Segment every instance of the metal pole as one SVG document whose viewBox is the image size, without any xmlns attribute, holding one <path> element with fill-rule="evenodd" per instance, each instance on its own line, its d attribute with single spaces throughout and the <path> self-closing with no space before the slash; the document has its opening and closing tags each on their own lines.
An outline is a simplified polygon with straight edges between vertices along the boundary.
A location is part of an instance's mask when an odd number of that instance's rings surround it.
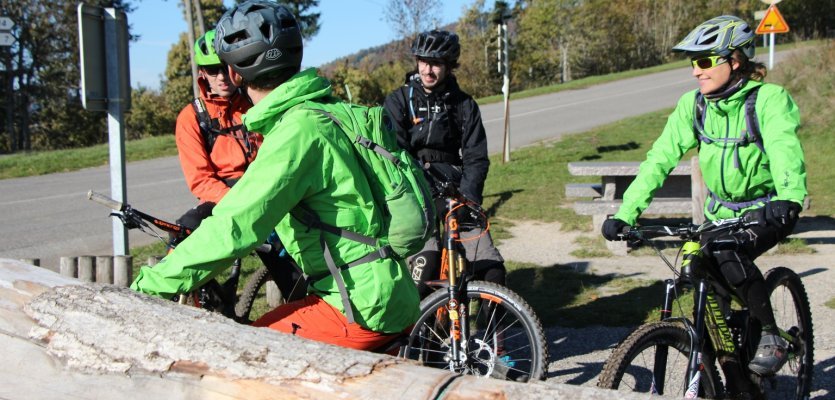
<svg viewBox="0 0 835 400">
<path fill-rule="evenodd" d="M 506 21 L 502 21 L 501 28 L 502 37 L 501 35 L 502 44 L 503 82 L 502 90 L 504 97 L 504 141 L 503 162 L 510 162 L 510 137 L 509 114 L 509 84 L 510 80 L 509 71 L 509 48 L 507 26 Z"/>
<path fill-rule="evenodd" d="M 774 34 L 773 32 L 769 34 L 769 42 L 770 40 L 769 49 L 769 64 L 767 68 L 772 69 L 774 64 L 775 32 Z"/>
<path fill-rule="evenodd" d="M 123 94 L 121 89 L 119 52 L 117 14 L 115 8 L 104 8 L 104 34 L 107 88 L 109 160 L 111 183 L 111 195 L 114 200 L 123 203 L 127 202 L 126 178 L 124 134 L 124 125 Z M 118 218 L 112 218 L 113 236 L 113 255 L 128 255 L 128 237 L 127 230 Z"/>
</svg>

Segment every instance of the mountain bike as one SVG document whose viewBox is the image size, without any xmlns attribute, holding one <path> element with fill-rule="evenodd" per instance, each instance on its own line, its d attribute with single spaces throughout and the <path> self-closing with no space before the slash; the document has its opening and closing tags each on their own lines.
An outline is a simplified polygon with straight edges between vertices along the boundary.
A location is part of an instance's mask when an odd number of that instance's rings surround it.
<svg viewBox="0 0 835 400">
<path fill-rule="evenodd" d="M 241 323 L 250 323 L 257 300 L 265 298 L 266 283 L 273 281 L 280 290 L 283 301 L 291 301 L 304 297 L 306 288 L 300 269 L 286 253 L 276 235 L 272 235 L 267 241 L 254 250 L 264 264 L 250 274 L 240 294 L 237 293 L 242 271 L 240 259 L 235 260 L 229 274 L 221 284 L 214 278 L 191 292 L 175 297 L 180 303 L 218 312 Z M 171 248 L 175 247 L 193 233 L 191 228 L 157 218 L 134 208 L 128 204 L 119 202 L 99 193 L 88 191 L 88 199 L 108 207 L 114 211 L 110 215 L 117 217 L 127 229 L 135 229 L 157 238 Z M 163 237 L 153 227 L 160 229 L 170 234 L 170 238 Z"/>
<path fill-rule="evenodd" d="M 761 332 L 761 324 L 752 317 L 742 300 L 736 296 L 710 255 L 714 245 L 726 249 L 731 243 L 710 241 L 700 248 L 699 239 L 706 232 L 743 230 L 754 223 L 744 217 L 705 223 L 701 225 L 631 227 L 622 237 L 638 244 L 650 245 L 677 277 L 665 281 L 666 288 L 660 321 L 648 323 L 638 328 L 616 347 L 604 366 L 598 382 L 598 387 L 662 395 L 682 395 L 686 398 L 754 398 L 809 399 L 813 370 L 813 333 L 812 318 L 807 294 L 799 276 L 788 268 L 780 267 L 769 270 L 764 276 L 780 334 L 788 343 L 788 361 L 775 376 L 763 377 L 748 371 L 748 364 L 755 355 Z M 685 241 L 679 253 L 682 257 L 681 268 L 677 271 L 678 255 L 672 263 L 661 251 L 660 237 L 678 237 Z M 674 307 L 685 316 L 682 304 L 675 301 L 686 287 L 692 287 L 693 301 L 692 319 L 682 316 L 673 316 Z"/>
<path fill-rule="evenodd" d="M 484 232 L 489 229 L 486 215 L 479 205 L 465 199 L 449 181 L 449 179 L 432 179 L 437 191 L 443 195 L 445 203 L 442 258 L 442 279 L 426 283 L 436 289 L 420 303 L 420 315 L 400 352 L 400 356 L 418 361 L 425 366 L 446 369 L 456 373 L 518 381 L 542 380 L 547 372 L 548 352 L 541 323 L 531 307 L 517 294 L 508 288 L 494 283 L 475 280 L 463 252 L 461 230 L 470 221 L 483 224 Z"/>
</svg>

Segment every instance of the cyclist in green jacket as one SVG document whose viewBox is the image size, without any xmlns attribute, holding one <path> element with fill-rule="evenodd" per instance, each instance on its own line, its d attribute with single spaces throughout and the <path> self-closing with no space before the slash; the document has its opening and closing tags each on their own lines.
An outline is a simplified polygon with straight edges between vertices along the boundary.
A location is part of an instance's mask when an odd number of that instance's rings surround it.
<svg viewBox="0 0 835 400">
<path fill-rule="evenodd" d="M 279 306 L 254 323 L 307 338 L 358 349 L 377 349 L 416 322 L 419 312 L 419 297 L 403 260 L 381 258 L 342 270 L 341 275 L 346 287 L 355 323 L 349 322 L 336 282 L 327 267 L 318 229 L 304 225 L 298 217 L 306 210 L 314 212 L 325 223 L 371 237 L 379 237 L 383 223 L 381 210 L 375 207 L 369 182 L 363 174 L 352 143 L 336 124 L 320 113 L 298 106 L 306 102 L 328 105 L 337 104 L 330 83 L 311 69 L 300 71 L 302 56 L 302 39 L 296 19 L 286 7 L 265 1 L 249 1 L 232 8 L 218 22 L 215 49 L 222 60 L 229 65 L 230 78 L 237 84 L 244 83 L 254 105 L 243 118 L 246 129 L 264 134 L 264 140 L 258 155 L 242 177 L 214 208 L 211 216 L 155 268 L 144 267 L 132 285 L 133 289 L 160 297 L 186 292 L 204 283 L 230 265 L 230 260 L 246 255 L 265 240 L 274 229 L 305 274 L 316 279 L 309 284 L 307 297 Z M 324 238 L 334 260 L 341 266 L 374 252 L 375 247 L 326 233 Z"/>
<path fill-rule="evenodd" d="M 723 237 L 702 237 L 703 244 L 709 241 L 738 244 L 738 250 L 714 250 L 712 254 L 724 276 L 748 306 L 751 314 L 761 322 L 763 331 L 756 355 L 749 365 L 751 371 L 766 376 L 775 374 L 787 360 L 786 341 L 779 336 L 762 274 L 752 261 L 789 235 L 796 224 L 803 200 L 807 194 L 804 155 L 796 132 L 799 125 L 799 110 L 790 95 L 780 86 L 761 82 L 767 72 L 764 65 L 753 60 L 755 35 L 745 21 L 733 16 L 720 16 L 702 23 L 672 49 L 690 56 L 699 90 L 682 95 L 660 136 L 649 151 L 634 181 L 623 195 L 623 204 L 613 218 L 604 222 L 602 233 L 607 240 L 616 240 L 625 227 L 633 225 L 652 200 L 653 195 L 686 152 L 694 148 L 699 148 L 699 163 L 708 191 L 703 213 L 710 220 L 738 217 L 752 212 L 759 224 L 738 234 L 723 233 Z M 754 91 L 758 91 L 755 106 L 756 119 L 759 125 L 759 140 L 746 125 L 745 99 Z M 703 131 L 696 133 L 696 91 L 705 98 Z"/>
</svg>

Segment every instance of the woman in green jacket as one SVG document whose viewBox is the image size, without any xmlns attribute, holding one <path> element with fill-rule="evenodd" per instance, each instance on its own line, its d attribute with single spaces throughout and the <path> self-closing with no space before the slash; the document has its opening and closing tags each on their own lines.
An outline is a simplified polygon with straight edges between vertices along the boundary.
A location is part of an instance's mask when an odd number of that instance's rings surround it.
<svg viewBox="0 0 835 400">
<path fill-rule="evenodd" d="M 672 49 L 690 57 L 699 88 L 682 96 L 660 136 L 653 145 L 633 182 L 624 194 L 622 206 L 614 217 L 604 222 L 602 233 L 607 240 L 616 240 L 625 227 L 633 225 L 652 200 L 653 195 L 686 152 L 694 148 L 699 148 L 699 163 L 708 191 L 703 213 L 710 220 L 738 217 L 744 213 L 753 213 L 759 223 L 741 233 L 703 236 L 702 244 L 713 241 L 731 240 L 742 244 L 739 250 L 714 250 L 712 254 L 726 279 L 746 302 L 752 315 L 761 322 L 763 330 L 756 355 L 749 365 L 750 370 L 764 376 L 776 374 L 786 361 L 786 341 L 779 336 L 762 274 L 752 261 L 790 234 L 795 226 L 806 192 L 806 175 L 803 152 L 796 131 L 799 125 L 799 109 L 789 94 L 780 86 L 762 83 L 767 71 L 764 65 L 753 60 L 755 35 L 747 22 L 732 16 L 721 16 L 703 22 Z M 760 136 L 756 136 L 756 127 L 747 128 L 745 105 L 747 96 L 756 96 L 755 110 Z M 698 95 L 704 97 L 698 103 L 704 105 L 703 112 L 696 112 Z"/>
</svg>

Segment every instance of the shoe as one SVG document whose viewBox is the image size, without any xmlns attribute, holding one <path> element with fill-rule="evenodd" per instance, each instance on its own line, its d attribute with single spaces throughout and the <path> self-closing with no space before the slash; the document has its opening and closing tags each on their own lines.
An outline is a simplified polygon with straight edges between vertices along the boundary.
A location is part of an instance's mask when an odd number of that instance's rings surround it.
<svg viewBox="0 0 835 400">
<path fill-rule="evenodd" d="M 761 376 L 771 376 L 777 373 L 787 361 L 788 356 L 787 352 L 788 342 L 777 334 L 763 334 L 760 339 L 755 357 L 751 361 L 748 366 L 751 371 Z"/>
</svg>

